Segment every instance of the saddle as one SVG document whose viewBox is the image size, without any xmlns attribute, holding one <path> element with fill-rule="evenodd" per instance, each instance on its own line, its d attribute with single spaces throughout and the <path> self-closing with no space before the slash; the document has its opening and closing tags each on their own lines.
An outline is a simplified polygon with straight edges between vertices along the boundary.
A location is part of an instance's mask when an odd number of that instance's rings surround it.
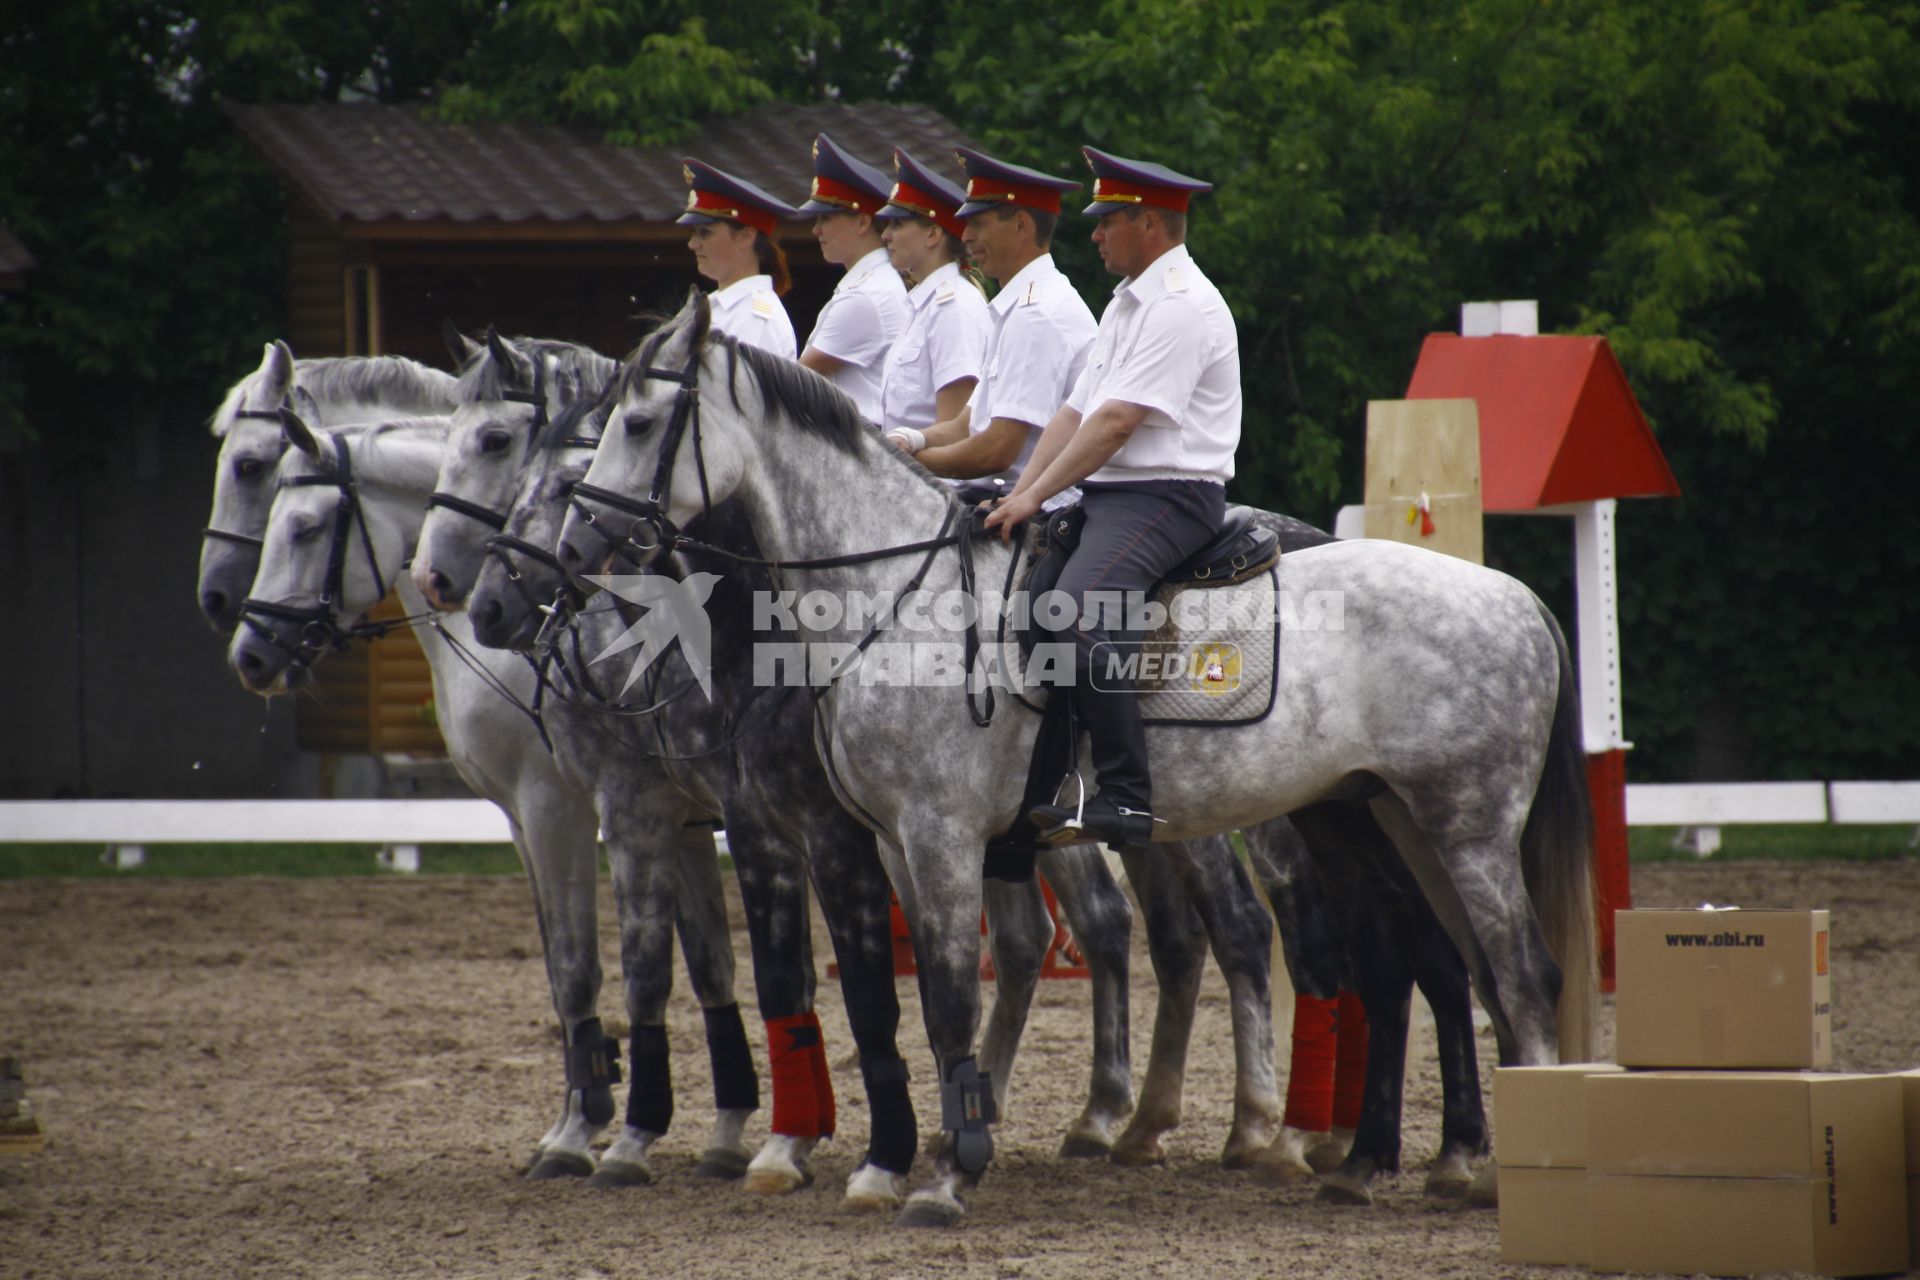
<svg viewBox="0 0 1920 1280">
<path fill-rule="evenodd" d="M 1220 530 L 1214 538 L 1169 572 L 1153 590 L 1214 588 L 1236 585 L 1270 569 L 1281 553 L 1279 533 L 1253 523 L 1253 509 L 1235 505 L 1227 510 Z M 1034 553 L 1036 561 L 1026 584 L 1031 599 L 1055 588 L 1084 525 L 1085 511 L 1077 505 L 1048 514 Z M 1024 627 L 1016 634 L 1023 654 L 1030 654 L 1037 638 L 1031 627 Z"/>
</svg>

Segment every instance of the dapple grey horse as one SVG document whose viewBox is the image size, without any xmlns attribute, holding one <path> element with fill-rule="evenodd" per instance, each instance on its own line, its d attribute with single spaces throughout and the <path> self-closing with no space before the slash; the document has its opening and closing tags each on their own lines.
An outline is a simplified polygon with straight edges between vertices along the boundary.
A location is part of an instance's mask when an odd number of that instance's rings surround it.
<svg viewBox="0 0 1920 1280">
<path fill-rule="evenodd" d="M 1151 729 L 1163 840 L 1178 840 L 1259 823 L 1325 801 L 1366 802 L 1465 958 L 1507 1064 L 1541 1064 L 1584 1049 L 1591 1018 L 1591 841 L 1544 839 L 1568 832 L 1565 760 L 1578 758 L 1578 710 L 1564 638 L 1538 598 L 1508 576 L 1401 544 L 1357 541 L 1285 556 L 1277 571 L 1281 599 L 1339 600 L 1339 625 L 1292 629 L 1273 713 L 1253 726 L 1215 730 L 1168 726 Z M 705 298 L 699 294 L 623 368 L 608 432 L 577 494 L 595 506 L 569 515 L 557 551 L 568 568 L 590 572 L 605 554 L 594 507 L 640 558 L 658 554 L 713 503 L 738 497 L 767 556 L 778 560 L 828 560 L 968 533 L 950 493 L 878 437 L 824 381 L 713 334 Z M 943 1078 L 943 1116 L 956 1141 L 901 1216 L 908 1223 L 956 1223 L 990 1156 L 991 1107 L 972 1055 L 980 1008 L 971 932 L 979 912 L 979 850 L 1014 817 L 1032 727 L 1010 716 L 969 725 L 969 707 L 953 689 L 834 678 L 816 698 L 816 743 L 840 799 L 874 828 L 924 961 L 925 1016 Z M 871 599 L 884 590 L 960 591 L 965 558 L 932 550 L 901 563 L 865 560 L 817 570 L 818 589 Z M 804 637 L 844 656 L 867 634 L 823 614 L 804 623 Z M 973 556 L 982 581 L 999 582 L 1010 553 L 984 545 Z M 926 771 L 914 744 L 952 743 L 942 770 Z M 933 638 L 961 647 L 969 637 L 933 616 Z M 1523 835 L 1541 837 L 1534 877 L 1523 871 Z M 1000 650 L 1000 670 L 1018 670 L 1018 656 Z"/>
</svg>

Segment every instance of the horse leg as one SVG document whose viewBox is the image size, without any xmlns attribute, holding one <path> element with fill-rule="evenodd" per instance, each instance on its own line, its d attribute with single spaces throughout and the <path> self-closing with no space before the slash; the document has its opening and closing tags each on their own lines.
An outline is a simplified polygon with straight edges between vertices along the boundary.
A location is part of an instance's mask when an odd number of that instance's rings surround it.
<svg viewBox="0 0 1920 1280">
<path fill-rule="evenodd" d="M 934 1160 L 932 1182 L 913 1193 L 895 1222 L 907 1226 L 948 1226 L 957 1224 L 966 1212 L 962 1194 L 978 1184 L 993 1155 L 990 1126 L 996 1117 L 993 1082 L 982 1077 L 972 1051 L 980 1023 L 979 930 L 982 894 L 978 855 L 984 837 L 975 829 L 929 815 L 913 814 L 900 821 L 901 854 L 892 870 L 905 876 L 895 882 L 912 936 L 920 979 L 924 1018 L 940 1077 L 942 1124 L 950 1139 Z"/>
<path fill-rule="evenodd" d="M 1093 1006 L 1093 1062 L 1087 1103 L 1063 1139 L 1059 1153 L 1064 1158 L 1107 1157 L 1114 1147 L 1115 1128 L 1132 1112 L 1134 1106 L 1130 1073 L 1130 1035 L 1128 979 L 1132 907 L 1096 846 L 1083 845 L 1043 851 L 1040 864 L 1091 974 Z"/>
<path fill-rule="evenodd" d="M 1253 870 L 1260 879 L 1277 927 L 1296 1003 L 1286 1101 L 1280 1133 L 1254 1164 L 1262 1180 L 1281 1186 L 1310 1184 L 1316 1176 L 1316 1161 L 1337 1142 L 1339 1151 L 1331 1163 L 1344 1159 L 1352 1136 L 1332 1134 L 1334 1051 L 1335 1032 L 1329 1007 L 1336 1001 L 1349 971 L 1344 923 L 1325 892 L 1305 833 L 1290 819 L 1274 819 L 1242 832 Z"/>
<path fill-rule="evenodd" d="M 694 1172 L 699 1176 L 726 1179 L 742 1177 L 752 1154 L 740 1136 L 748 1119 L 759 1106 L 758 1080 L 735 994 L 736 964 L 719 863 L 711 833 L 704 823 L 685 829 L 674 850 L 676 921 L 691 986 L 702 1008 L 712 1073 L 716 1116 L 714 1130 Z"/>
<path fill-rule="evenodd" d="M 1282 1114 L 1274 1067 L 1271 979 L 1272 919 L 1260 901 L 1231 843 L 1223 835 L 1187 842 L 1184 859 L 1176 854 L 1172 864 L 1187 883 L 1189 895 L 1211 940 L 1213 954 L 1229 987 L 1236 1062 L 1234 1117 L 1221 1158 L 1225 1168 L 1250 1168 L 1278 1135 Z"/>
<path fill-rule="evenodd" d="M 762 1195 L 785 1194 L 812 1183 L 808 1158 L 820 1139 L 834 1131 L 834 1104 L 819 1021 L 812 1008 L 815 984 L 805 863 L 800 850 L 767 828 L 747 806 L 729 806 L 726 822 L 748 924 L 760 1012 L 767 1029 L 773 1102 L 770 1136 L 745 1168 L 745 1189 Z"/>
<path fill-rule="evenodd" d="M 535 795 L 509 812 L 510 827 L 532 890 L 552 1000 L 564 1040 L 563 1068 L 576 1044 L 590 1049 L 602 1036 L 595 1010 L 602 974 L 598 953 L 596 906 L 597 850 L 592 809 L 557 784 L 546 795 Z M 591 1143 L 612 1119 L 611 1096 L 575 1085 L 576 1072 L 568 1072 L 560 1116 L 542 1138 L 526 1176 L 536 1179 L 592 1174 Z"/>
<path fill-rule="evenodd" d="M 1370 808 L 1405 860 L 1439 919 L 1467 962 L 1473 984 L 1493 1024 L 1502 1065 L 1546 1065 L 1557 1061 L 1557 1009 L 1561 976 L 1534 913 L 1522 875 L 1518 850 L 1519 822 L 1500 835 L 1487 837 L 1482 814 L 1453 813 L 1444 800 L 1417 804 L 1390 792 L 1370 800 Z"/>
<path fill-rule="evenodd" d="M 1158 996 L 1150 1052 L 1136 1111 L 1113 1147 L 1113 1162 L 1136 1167 L 1159 1163 L 1166 1159 L 1161 1138 L 1181 1123 L 1185 1065 L 1205 962 L 1205 926 L 1178 873 L 1165 854 L 1167 847 L 1121 854 L 1122 862 L 1144 915 L 1149 951 L 1157 982 Z"/>
<path fill-rule="evenodd" d="M 630 1024 L 630 1069 L 625 1125 L 601 1158 L 596 1186 L 645 1185 L 654 1176 L 647 1157 L 651 1147 L 670 1127 L 673 1104 L 665 1015 L 672 982 L 672 947 L 675 924 L 674 860 L 669 854 L 683 836 L 681 805 L 658 788 L 633 788 L 623 783 L 600 788 L 601 827 L 607 844 L 620 931 L 624 992 Z"/>
<path fill-rule="evenodd" d="M 874 834 L 836 809 L 821 831 L 806 836 L 814 885 L 841 969 L 840 979 L 846 1013 L 856 1043 L 871 1121 L 866 1156 L 850 1177 L 840 1207 L 862 1213 L 896 1210 L 902 1203 L 917 1144 L 917 1120 L 908 1088 L 908 1072 L 896 1045 L 900 1010 L 894 976 L 890 886 L 878 857 Z"/>
<path fill-rule="evenodd" d="M 991 878 L 982 882 L 990 950 L 996 974 L 995 994 L 980 1041 L 978 1070 L 991 1078 L 998 1113 L 1005 1114 L 1012 1070 L 1044 960 L 1057 932 L 1036 878 L 1017 884 Z"/>
<path fill-rule="evenodd" d="M 1464 963 L 1424 899 L 1416 897 L 1410 904 L 1415 920 L 1413 929 L 1401 935 L 1414 963 L 1415 978 L 1434 1015 L 1436 1046 L 1443 1088 L 1443 1124 L 1440 1144 L 1423 1189 L 1432 1199 L 1457 1200 L 1466 1197 L 1474 1179 L 1470 1162 L 1489 1153 L 1490 1143 L 1477 1066 L 1477 1049 L 1471 1011 L 1471 992 Z"/>
</svg>

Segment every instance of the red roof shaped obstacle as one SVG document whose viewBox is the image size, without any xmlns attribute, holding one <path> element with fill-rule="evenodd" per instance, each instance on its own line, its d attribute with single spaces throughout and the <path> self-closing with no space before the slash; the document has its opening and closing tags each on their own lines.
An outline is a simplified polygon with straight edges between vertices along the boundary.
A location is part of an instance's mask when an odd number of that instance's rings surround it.
<svg viewBox="0 0 1920 1280">
<path fill-rule="evenodd" d="M 1652 433 L 1618 361 L 1603 337 L 1491 335 L 1478 338 L 1436 333 L 1426 339 L 1405 397 L 1409 399 L 1475 399 L 1478 403 L 1484 511 L 1515 512 L 1560 504 L 1623 497 L 1679 496 L 1680 488 Z"/>
</svg>

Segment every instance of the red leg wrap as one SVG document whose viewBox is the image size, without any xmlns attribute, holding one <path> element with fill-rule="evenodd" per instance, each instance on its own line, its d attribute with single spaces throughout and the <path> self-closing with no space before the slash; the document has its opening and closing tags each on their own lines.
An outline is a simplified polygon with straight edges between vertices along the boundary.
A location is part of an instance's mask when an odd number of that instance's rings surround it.
<svg viewBox="0 0 1920 1280">
<path fill-rule="evenodd" d="M 820 1096 L 814 1080 L 816 1060 L 825 1069 L 818 1020 L 812 1012 L 766 1020 L 773 1095 L 771 1132 L 784 1136 L 810 1138 L 822 1136 Z M 831 1126 L 831 1097 L 829 1081 L 827 1125 Z"/>
<path fill-rule="evenodd" d="M 811 1052 L 811 1065 L 813 1085 L 815 1091 L 818 1131 L 820 1137 L 830 1137 L 835 1133 L 836 1116 L 835 1095 L 818 1020 L 816 1014 L 809 1013 L 817 1037 Z"/>
<path fill-rule="evenodd" d="M 1324 999 L 1296 994 L 1292 1046 L 1284 1125 L 1309 1132 L 1325 1132 L 1331 1127 L 1335 1076 L 1337 999 Z"/>
<path fill-rule="evenodd" d="M 1363 1004 L 1357 994 L 1349 990 L 1341 990 L 1336 1021 L 1338 1048 L 1333 1100 L 1332 1123 L 1338 1129 L 1357 1130 L 1363 1104 L 1369 1031 Z"/>
</svg>

